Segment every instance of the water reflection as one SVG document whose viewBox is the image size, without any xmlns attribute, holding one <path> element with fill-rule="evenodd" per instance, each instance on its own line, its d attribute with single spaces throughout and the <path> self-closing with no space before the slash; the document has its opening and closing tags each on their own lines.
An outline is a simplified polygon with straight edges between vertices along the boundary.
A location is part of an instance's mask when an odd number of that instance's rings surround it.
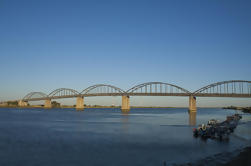
<svg viewBox="0 0 251 166">
<path fill-rule="evenodd" d="M 121 117 L 122 131 L 125 133 L 129 132 L 128 131 L 128 127 L 130 126 L 128 126 L 129 112 L 121 112 Z"/>
<path fill-rule="evenodd" d="M 196 114 L 197 112 L 188 111 L 189 115 L 189 125 L 191 126 L 195 126 L 196 124 Z"/>
<path fill-rule="evenodd" d="M 250 138 L 251 118 L 251 114 L 244 114 L 242 119 L 235 132 L 231 137 L 228 143 L 221 143 L 214 141 L 203 142 L 203 140 L 193 138 L 191 127 L 187 127 L 188 123 L 192 125 L 205 122 L 212 118 L 221 120 L 225 120 L 226 116 L 234 113 L 234 110 L 212 109 L 198 109 L 198 119 L 196 113 L 189 114 L 186 108 L 169 109 L 169 110 L 156 108 L 148 109 L 135 109 L 129 113 L 121 113 L 119 109 L 114 109 L 114 111 L 109 111 L 99 108 L 87 109 L 83 112 L 77 112 L 72 109 L 66 109 L 62 110 L 58 109 L 45 110 L 41 109 L 30 109 L 0 108 L 0 129 L 4 132 L 0 132 L 0 154 L 1 158 L 0 162 L 0 166 L 10 165 L 15 166 L 23 165 L 27 166 L 40 165 L 46 160 L 46 166 L 80 166 L 84 165 L 97 166 L 103 165 L 116 166 L 136 166 L 140 165 L 149 166 L 163 166 L 165 160 L 167 165 L 179 165 L 199 160 L 199 159 L 208 157 L 214 159 L 215 154 L 227 153 L 224 156 L 220 155 L 216 162 L 225 161 L 232 151 L 234 155 L 237 149 L 250 145 L 250 141 L 242 138 Z M 28 155 L 34 153 L 34 148 L 36 148 L 36 155 Z M 71 155 L 69 155 L 66 151 L 70 151 Z M 42 156 L 37 159 L 36 156 Z M 80 159 L 86 156 L 84 160 Z"/>
</svg>

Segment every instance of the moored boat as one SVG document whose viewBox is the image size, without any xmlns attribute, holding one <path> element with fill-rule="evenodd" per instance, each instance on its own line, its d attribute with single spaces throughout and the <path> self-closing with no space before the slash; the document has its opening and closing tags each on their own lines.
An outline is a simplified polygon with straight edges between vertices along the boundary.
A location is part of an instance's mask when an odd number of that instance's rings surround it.
<svg viewBox="0 0 251 166">
<path fill-rule="evenodd" d="M 207 138 L 216 139 L 225 140 L 229 139 L 229 134 L 232 132 L 234 132 L 234 130 L 237 126 L 239 121 L 242 117 L 242 116 L 238 114 L 235 114 L 231 116 L 227 116 L 226 120 L 222 122 L 217 121 L 219 120 L 212 119 L 208 121 L 207 125 L 203 124 L 198 126 L 198 127 L 193 129 L 193 133 L 195 137 L 199 137 L 207 139 Z"/>
</svg>

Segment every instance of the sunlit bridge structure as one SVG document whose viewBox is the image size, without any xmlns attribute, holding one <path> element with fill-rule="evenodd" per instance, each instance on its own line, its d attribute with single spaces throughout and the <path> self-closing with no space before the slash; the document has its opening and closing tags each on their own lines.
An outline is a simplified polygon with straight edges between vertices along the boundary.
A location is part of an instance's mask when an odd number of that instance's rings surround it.
<svg viewBox="0 0 251 166">
<path fill-rule="evenodd" d="M 36 95 L 38 97 L 45 98 L 48 96 L 44 93 L 40 92 L 32 92 L 30 93 L 29 93 L 25 96 L 24 96 L 22 100 L 24 101 L 28 101 L 36 98 Z"/>
<path fill-rule="evenodd" d="M 81 94 L 85 96 L 122 96 L 125 92 L 125 91 L 117 87 L 111 85 L 101 84 L 96 84 L 98 85 L 94 85 L 87 88 L 82 91 Z"/>
<path fill-rule="evenodd" d="M 50 93 L 48 95 L 42 92 L 33 92 L 29 93 L 19 100 L 18 101 L 19 106 L 27 106 L 29 101 L 38 101 L 45 100 L 44 108 L 52 108 L 51 100 L 55 99 L 70 98 L 76 98 L 76 109 L 84 109 L 84 97 L 101 96 L 122 96 L 122 102 L 121 109 L 124 111 L 130 111 L 130 96 L 185 96 L 189 97 L 189 110 L 196 113 L 196 97 L 226 97 L 247 98 L 251 98 L 251 81 L 237 80 L 232 80 L 228 81 L 224 81 L 211 84 L 201 88 L 193 92 L 191 92 L 179 86 L 173 84 L 160 82 L 150 82 L 137 85 L 133 87 L 126 91 L 122 89 L 112 85 L 103 84 L 99 84 L 93 85 L 87 88 L 80 92 L 73 89 L 65 88 L 61 88 L 54 90 Z"/>
<path fill-rule="evenodd" d="M 176 85 L 171 84 L 167 83 L 157 82 L 148 82 L 150 83 L 145 83 L 135 86 L 127 91 L 125 92 L 131 96 L 187 96 L 191 93 L 189 91 Z"/>
<path fill-rule="evenodd" d="M 193 93 L 195 96 L 199 96 L 222 97 L 250 97 L 251 91 L 251 81 L 235 80 L 231 80 L 233 81 L 227 81 L 219 82 L 212 84 L 211 84 L 200 89 L 199 89 Z"/>
</svg>

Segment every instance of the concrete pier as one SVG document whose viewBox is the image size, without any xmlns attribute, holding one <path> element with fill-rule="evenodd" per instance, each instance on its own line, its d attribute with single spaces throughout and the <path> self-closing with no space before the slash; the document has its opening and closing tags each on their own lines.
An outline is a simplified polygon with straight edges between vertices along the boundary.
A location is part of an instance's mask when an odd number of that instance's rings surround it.
<svg viewBox="0 0 251 166">
<path fill-rule="evenodd" d="M 197 111 L 196 104 L 196 97 L 192 96 L 189 96 L 189 111 L 192 112 L 196 112 Z"/>
<path fill-rule="evenodd" d="M 20 107 L 24 107 L 28 106 L 28 102 L 21 100 L 18 101 L 18 106 Z"/>
<path fill-rule="evenodd" d="M 50 109 L 48 108 L 52 108 L 51 99 L 46 99 L 45 102 L 44 107 Z"/>
<path fill-rule="evenodd" d="M 84 98 L 82 97 L 77 97 L 76 104 L 76 109 L 79 110 L 83 110 L 84 108 Z"/>
<path fill-rule="evenodd" d="M 122 112 L 128 112 L 130 109 L 129 96 L 122 96 L 122 104 L 121 108 Z"/>
</svg>

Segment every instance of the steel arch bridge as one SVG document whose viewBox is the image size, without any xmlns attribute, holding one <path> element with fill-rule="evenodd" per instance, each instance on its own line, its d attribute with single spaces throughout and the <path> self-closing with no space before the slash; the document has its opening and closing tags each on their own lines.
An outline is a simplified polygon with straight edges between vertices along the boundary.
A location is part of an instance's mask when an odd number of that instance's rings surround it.
<svg viewBox="0 0 251 166">
<path fill-rule="evenodd" d="M 93 85 L 79 92 L 73 89 L 65 88 L 60 88 L 52 91 L 48 95 L 42 92 L 31 92 L 24 96 L 22 100 L 27 101 L 32 101 L 48 99 L 73 98 L 78 97 L 101 96 L 185 96 L 208 97 L 251 97 L 251 81 L 239 80 L 231 80 L 229 81 L 224 81 L 211 84 L 203 87 L 193 92 L 191 92 L 179 86 L 173 84 L 160 82 L 149 82 L 140 84 L 133 87 L 125 91 L 122 89 L 112 85 L 104 84 L 99 84 Z"/>
<path fill-rule="evenodd" d="M 126 91 L 122 89 L 112 85 L 104 84 L 99 84 L 93 85 L 79 92 L 73 89 L 65 88 L 60 88 L 52 91 L 48 95 L 42 92 L 33 92 L 29 93 L 22 98 L 22 99 L 18 101 L 22 104 L 19 105 L 26 105 L 22 102 L 45 100 L 45 105 L 50 106 L 50 102 L 52 99 L 73 98 L 77 98 L 77 106 L 82 108 L 83 102 L 84 104 L 83 97 L 100 96 L 122 96 L 122 107 L 129 108 L 129 96 L 189 96 L 189 109 L 196 109 L 196 97 L 230 97 L 247 98 L 251 98 L 251 81 L 239 80 L 231 80 L 229 81 L 225 81 L 213 83 L 203 87 L 193 92 L 179 86 L 173 84 L 160 82 L 149 82 L 140 84 L 133 87 L 127 90 Z"/>
</svg>

